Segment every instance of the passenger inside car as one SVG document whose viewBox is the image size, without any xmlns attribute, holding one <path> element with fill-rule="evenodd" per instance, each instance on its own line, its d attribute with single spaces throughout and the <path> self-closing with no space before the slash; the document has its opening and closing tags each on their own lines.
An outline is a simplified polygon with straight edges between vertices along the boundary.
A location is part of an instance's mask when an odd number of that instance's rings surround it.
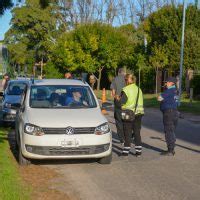
<svg viewBox="0 0 200 200">
<path fill-rule="evenodd" d="M 79 89 L 75 89 L 75 88 L 67 92 L 67 95 L 66 102 L 65 102 L 67 106 L 73 105 L 78 106 L 88 106 L 88 103 L 87 102 L 83 100 L 81 92 Z"/>
</svg>

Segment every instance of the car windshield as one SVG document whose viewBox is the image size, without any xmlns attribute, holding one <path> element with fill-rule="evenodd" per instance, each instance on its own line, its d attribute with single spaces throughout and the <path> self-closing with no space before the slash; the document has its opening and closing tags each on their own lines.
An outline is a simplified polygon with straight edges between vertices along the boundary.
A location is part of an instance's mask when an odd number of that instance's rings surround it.
<svg viewBox="0 0 200 200">
<path fill-rule="evenodd" d="M 65 85 L 63 86 L 59 85 L 55 85 L 49 86 L 41 85 L 39 86 L 33 86 L 31 87 L 30 96 L 30 107 L 35 108 L 84 108 L 88 108 L 97 107 L 96 102 L 94 97 L 89 87 L 85 86 L 75 86 Z"/>
<path fill-rule="evenodd" d="M 7 90 L 7 94 L 10 95 L 21 95 L 23 92 L 27 84 L 28 83 L 22 82 L 10 82 L 8 87 Z"/>
</svg>

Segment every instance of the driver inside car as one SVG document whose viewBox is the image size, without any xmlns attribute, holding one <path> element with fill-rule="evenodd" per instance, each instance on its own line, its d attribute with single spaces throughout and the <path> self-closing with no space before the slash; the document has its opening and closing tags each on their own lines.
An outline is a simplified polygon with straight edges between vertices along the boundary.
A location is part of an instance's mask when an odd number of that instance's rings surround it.
<svg viewBox="0 0 200 200">
<path fill-rule="evenodd" d="M 82 99 L 82 96 L 80 90 L 76 89 L 72 89 L 68 95 L 67 94 L 66 102 L 65 102 L 67 106 L 73 105 L 82 106 L 88 106 L 87 102 Z"/>
</svg>

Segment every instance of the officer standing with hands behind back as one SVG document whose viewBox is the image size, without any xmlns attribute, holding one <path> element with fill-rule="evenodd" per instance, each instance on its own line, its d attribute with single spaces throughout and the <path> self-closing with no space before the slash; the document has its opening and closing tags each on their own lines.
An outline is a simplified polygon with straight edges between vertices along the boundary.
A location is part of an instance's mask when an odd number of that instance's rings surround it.
<svg viewBox="0 0 200 200">
<path fill-rule="evenodd" d="M 176 84 L 176 78 L 172 77 L 170 77 L 166 80 L 165 87 L 166 85 L 166 90 L 156 99 L 161 102 L 160 105 L 160 110 L 162 111 L 163 115 L 163 122 L 164 126 L 165 138 L 167 145 L 168 150 L 161 153 L 161 155 L 172 156 L 174 156 L 175 152 L 175 143 L 176 139 L 175 135 L 175 131 L 178 121 L 178 113 L 177 108 L 178 102 Z"/>
</svg>

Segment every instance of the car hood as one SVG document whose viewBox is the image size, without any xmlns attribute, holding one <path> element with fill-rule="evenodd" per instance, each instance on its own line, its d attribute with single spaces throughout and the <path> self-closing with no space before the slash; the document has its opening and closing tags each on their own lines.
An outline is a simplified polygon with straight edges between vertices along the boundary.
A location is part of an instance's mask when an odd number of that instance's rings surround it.
<svg viewBox="0 0 200 200">
<path fill-rule="evenodd" d="M 4 102 L 11 103 L 11 104 L 20 103 L 21 99 L 21 95 L 5 95 L 4 100 Z"/>
<path fill-rule="evenodd" d="M 27 112 L 28 114 L 28 123 L 29 123 L 42 127 L 65 127 L 69 126 L 76 127 L 95 127 L 104 123 L 107 122 L 106 118 L 103 116 L 99 108 L 83 109 L 40 109 L 32 108 Z"/>
</svg>

